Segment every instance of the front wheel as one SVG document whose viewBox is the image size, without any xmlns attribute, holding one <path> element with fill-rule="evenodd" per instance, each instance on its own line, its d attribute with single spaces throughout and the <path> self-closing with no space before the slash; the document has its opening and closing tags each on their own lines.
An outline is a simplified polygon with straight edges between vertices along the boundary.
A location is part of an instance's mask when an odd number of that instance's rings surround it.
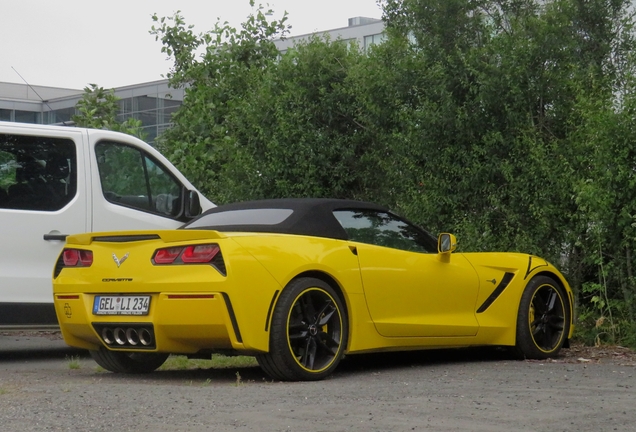
<svg viewBox="0 0 636 432">
<path fill-rule="evenodd" d="M 161 366 L 170 355 L 166 353 L 145 353 L 129 352 L 111 351 L 101 346 L 99 350 L 90 350 L 89 352 L 92 358 L 102 367 L 107 370 L 112 372 L 138 374 L 145 373 L 149 373 L 155 370 Z"/>
<path fill-rule="evenodd" d="M 271 326 L 269 353 L 257 356 L 257 360 L 262 369 L 273 378 L 287 381 L 310 380 L 320 380 L 331 374 L 341 359 L 346 348 L 348 337 L 348 323 L 346 311 L 338 294 L 326 283 L 316 278 L 301 278 L 291 282 L 282 293 L 275 308 Z"/>
<path fill-rule="evenodd" d="M 570 317 L 570 310 L 566 295 L 562 287 L 551 278 L 546 276 L 535 276 L 528 284 L 525 289 L 520 302 L 517 323 L 517 334 L 516 349 L 521 358 L 538 359 L 543 359 L 556 356 L 562 347 L 569 333 Z"/>
</svg>

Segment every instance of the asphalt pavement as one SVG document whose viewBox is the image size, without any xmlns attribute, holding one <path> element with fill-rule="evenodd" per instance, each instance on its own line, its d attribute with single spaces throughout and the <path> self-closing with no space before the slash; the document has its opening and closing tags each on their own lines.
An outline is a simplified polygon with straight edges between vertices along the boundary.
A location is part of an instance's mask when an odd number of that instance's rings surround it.
<svg viewBox="0 0 636 432">
<path fill-rule="evenodd" d="M 87 355 L 86 351 L 69 347 L 63 340 L 58 332 L 52 332 L 0 332 L 0 362 L 21 359 L 52 358 L 59 358 L 64 359 L 70 356 L 82 356 Z"/>
</svg>

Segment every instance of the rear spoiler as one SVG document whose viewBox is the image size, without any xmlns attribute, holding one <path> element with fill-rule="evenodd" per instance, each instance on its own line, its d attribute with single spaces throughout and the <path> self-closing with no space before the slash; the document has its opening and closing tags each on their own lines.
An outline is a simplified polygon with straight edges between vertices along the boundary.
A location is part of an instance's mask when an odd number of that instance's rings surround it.
<svg viewBox="0 0 636 432">
<path fill-rule="evenodd" d="M 66 239 L 66 244 L 85 245 L 89 245 L 94 242 L 123 242 L 152 240 L 161 239 L 164 243 L 169 243 L 181 241 L 214 240 L 226 238 L 226 236 L 218 231 L 210 230 L 144 230 L 140 231 L 122 231 L 100 232 L 69 235 Z"/>
</svg>

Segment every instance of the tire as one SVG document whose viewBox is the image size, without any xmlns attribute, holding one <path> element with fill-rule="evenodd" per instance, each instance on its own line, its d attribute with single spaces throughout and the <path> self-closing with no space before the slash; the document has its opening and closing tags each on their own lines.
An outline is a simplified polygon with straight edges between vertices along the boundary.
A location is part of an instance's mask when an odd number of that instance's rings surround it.
<svg viewBox="0 0 636 432">
<path fill-rule="evenodd" d="M 161 366 L 170 355 L 166 353 L 145 353 L 129 352 L 111 351 L 101 346 L 99 350 L 89 350 L 91 356 L 100 366 L 109 371 L 119 373 L 140 374 L 152 372 Z"/>
<path fill-rule="evenodd" d="M 520 302 L 517 320 L 516 341 L 516 351 L 521 358 L 532 359 L 544 359 L 558 355 L 569 333 L 570 318 L 571 314 L 567 297 L 562 287 L 551 278 L 546 276 L 536 276 L 530 280 L 524 291 Z"/>
<path fill-rule="evenodd" d="M 348 340 L 348 317 L 340 296 L 326 283 L 316 278 L 300 278 L 291 282 L 283 291 L 275 307 L 271 325 L 269 353 L 257 356 L 257 360 L 262 369 L 274 379 L 286 381 L 312 381 L 324 379 L 332 373 L 343 356 Z"/>
</svg>

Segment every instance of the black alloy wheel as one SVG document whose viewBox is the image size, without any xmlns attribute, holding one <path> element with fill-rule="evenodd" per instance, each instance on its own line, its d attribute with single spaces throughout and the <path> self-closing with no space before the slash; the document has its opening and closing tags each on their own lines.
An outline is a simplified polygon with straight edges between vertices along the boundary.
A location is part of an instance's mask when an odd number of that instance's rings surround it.
<svg viewBox="0 0 636 432">
<path fill-rule="evenodd" d="M 302 278 L 292 282 L 283 292 L 277 303 L 272 321 L 269 353 L 256 357 L 260 365 L 272 378 L 284 380 L 316 380 L 325 378 L 333 371 L 342 357 L 348 340 L 348 326 L 346 313 L 338 294 L 325 282 L 312 278 Z"/>
<path fill-rule="evenodd" d="M 297 299 L 290 311 L 288 322 L 288 336 L 289 346 L 300 365 L 308 371 L 319 371 L 329 366 L 334 360 L 339 351 L 341 340 L 341 332 L 342 326 L 341 317 L 335 302 L 331 295 L 322 289 L 314 288 L 305 291 Z"/>
<path fill-rule="evenodd" d="M 560 285 L 551 278 L 544 276 L 538 276 L 531 280 L 524 291 L 520 304 L 517 325 L 517 349 L 523 357 L 541 359 L 556 356 L 563 345 L 569 332 L 570 312 L 566 295 Z"/>
</svg>

